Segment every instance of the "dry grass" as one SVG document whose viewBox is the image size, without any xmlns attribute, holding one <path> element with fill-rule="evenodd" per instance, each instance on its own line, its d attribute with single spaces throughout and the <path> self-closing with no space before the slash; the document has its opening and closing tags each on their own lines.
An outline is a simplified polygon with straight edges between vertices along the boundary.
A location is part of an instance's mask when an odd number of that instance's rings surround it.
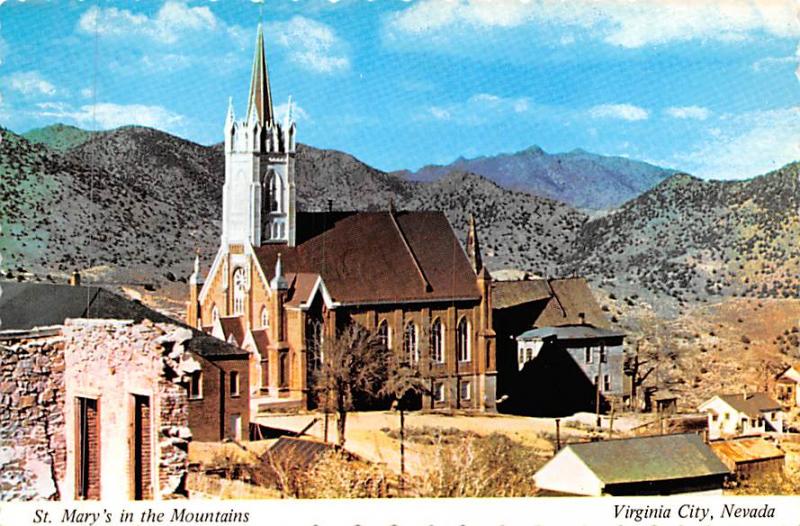
<svg viewBox="0 0 800 526">
<path fill-rule="evenodd" d="M 281 494 L 277 489 L 258 486 L 235 480 L 231 480 L 196 472 L 190 472 L 187 481 L 187 486 L 190 492 L 190 498 L 195 499 L 266 499 L 281 498 Z"/>
</svg>

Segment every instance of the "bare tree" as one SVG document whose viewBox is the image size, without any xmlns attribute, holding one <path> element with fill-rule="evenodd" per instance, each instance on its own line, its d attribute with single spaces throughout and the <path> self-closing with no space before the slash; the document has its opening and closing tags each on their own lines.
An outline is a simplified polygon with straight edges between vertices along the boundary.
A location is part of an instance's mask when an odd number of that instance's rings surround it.
<svg viewBox="0 0 800 526">
<path fill-rule="evenodd" d="M 401 493 L 404 489 L 405 469 L 405 412 L 420 395 L 428 393 L 427 382 L 420 372 L 418 364 L 413 364 L 394 354 L 390 357 L 386 381 L 380 393 L 393 399 L 400 416 L 400 485 Z"/>
<path fill-rule="evenodd" d="M 313 390 L 323 410 L 329 410 L 337 413 L 337 432 L 339 445 L 344 446 L 347 414 L 353 409 L 355 401 L 359 398 L 368 398 L 378 395 L 386 377 L 388 351 L 382 339 L 376 334 L 355 323 L 349 323 L 332 338 L 323 338 L 317 347 L 320 354 L 313 371 Z"/>
</svg>

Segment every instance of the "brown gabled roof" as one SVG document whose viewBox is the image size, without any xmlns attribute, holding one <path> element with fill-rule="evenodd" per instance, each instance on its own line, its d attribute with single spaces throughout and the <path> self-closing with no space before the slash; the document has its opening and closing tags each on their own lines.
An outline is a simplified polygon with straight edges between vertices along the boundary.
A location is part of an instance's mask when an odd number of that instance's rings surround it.
<svg viewBox="0 0 800 526">
<path fill-rule="evenodd" d="M 394 221 L 389 212 L 355 212 L 350 214 L 298 213 L 298 226 L 309 222 L 324 226 L 317 235 L 307 238 L 303 232 L 298 232 L 298 240 L 307 239 L 295 247 L 272 244 L 264 245 L 256 249 L 258 259 L 267 276 L 271 275 L 279 252 L 286 272 L 320 274 L 334 301 L 347 304 L 466 299 L 478 300 L 480 296 L 476 281 L 476 276 L 447 219 L 442 212 L 394 212 Z"/>
<path fill-rule="evenodd" d="M 781 410 L 781 405 L 765 393 L 753 393 L 751 394 L 733 394 L 719 395 L 719 398 L 738 411 L 747 415 L 752 418 L 758 418 L 761 412 L 765 412 Z"/>
<path fill-rule="evenodd" d="M 507 281 L 495 282 L 491 284 L 492 306 L 496 309 L 502 309 L 533 302 L 547 300 L 551 298 L 552 294 L 546 280 L 542 279 L 536 279 L 534 280 Z"/>
<path fill-rule="evenodd" d="M 286 274 L 287 281 L 289 284 L 289 295 L 285 305 L 291 307 L 298 307 L 302 304 L 308 301 L 314 286 L 319 278 L 319 274 L 307 273 Z"/>
<path fill-rule="evenodd" d="M 246 332 L 244 320 L 242 316 L 237 316 L 235 317 L 220 317 L 219 320 L 223 330 L 224 336 L 224 340 L 227 341 L 232 334 L 238 346 L 243 345 Z"/>
<path fill-rule="evenodd" d="M 535 325 L 539 327 L 569 325 L 576 325 L 584 323 L 601 328 L 608 328 L 609 324 L 596 301 L 588 284 L 584 278 L 548 279 L 553 296 L 541 314 L 536 321 Z M 581 316 L 582 312 L 584 316 L 582 320 Z"/>
<path fill-rule="evenodd" d="M 492 283 L 492 304 L 494 309 L 502 309 L 525 305 L 540 311 L 536 316 L 536 320 L 533 325 L 537 328 L 548 327 L 571 326 L 585 324 L 600 328 L 609 328 L 609 324 L 585 279 L 577 278 L 540 279 L 496 282 Z"/>
<path fill-rule="evenodd" d="M 260 329 L 251 331 L 257 348 L 262 357 L 266 357 L 266 353 L 268 349 L 269 341 L 268 333 L 266 329 Z"/>
<path fill-rule="evenodd" d="M 712 442 L 710 446 L 716 455 L 724 461 L 727 459 L 735 463 L 750 462 L 754 461 L 776 459 L 785 457 L 785 453 L 774 444 L 762 438 L 752 438 L 729 440 L 716 442 Z"/>
</svg>

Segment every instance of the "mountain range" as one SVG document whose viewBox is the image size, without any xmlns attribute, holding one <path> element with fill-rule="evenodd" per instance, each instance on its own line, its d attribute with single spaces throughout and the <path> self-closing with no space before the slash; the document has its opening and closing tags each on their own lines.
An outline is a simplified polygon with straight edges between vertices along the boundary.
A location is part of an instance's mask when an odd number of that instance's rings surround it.
<svg viewBox="0 0 800 526">
<path fill-rule="evenodd" d="M 577 206 L 519 189 L 507 188 L 488 177 L 458 167 L 424 179 L 382 172 L 345 153 L 299 145 L 297 156 L 298 207 L 302 210 L 345 209 L 386 209 L 393 200 L 397 208 L 443 210 L 463 242 L 470 214 L 476 217 L 486 262 L 490 269 L 515 268 L 546 276 L 585 274 L 598 287 L 624 298 L 639 298 L 673 309 L 719 296 L 783 297 L 800 295 L 800 261 L 798 207 L 798 162 L 746 182 L 703 181 L 685 174 L 665 175 L 652 166 L 630 177 L 640 184 L 648 177 L 662 180 L 613 210 L 591 216 Z M 153 129 L 130 127 L 92 133 L 61 125 L 37 130 L 21 136 L 0 128 L 0 227 L 1 266 L 9 277 L 31 272 L 41 279 L 61 280 L 75 268 L 92 278 L 147 283 L 183 280 L 188 276 L 196 249 L 209 262 L 219 243 L 224 157 L 221 145 L 202 146 Z M 607 169 L 619 160 L 595 162 Z M 595 156 L 572 152 L 579 158 Z"/>
<path fill-rule="evenodd" d="M 402 171 L 397 174 L 415 181 L 434 181 L 453 171 L 465 171 L 483 176 L 508 189 L 527 192 L 561 201 L 582 209 L 606 209 L 616 207 L 650 189 L 676 172 L 643 162 L 621 157 L 601 156 L 577 149 L 567 153 L 549 154 L 536 145 L 515 153 L 466 159 L 462 157 L 447 165 L 428 165 L 414 172 Z"/>
</svg>

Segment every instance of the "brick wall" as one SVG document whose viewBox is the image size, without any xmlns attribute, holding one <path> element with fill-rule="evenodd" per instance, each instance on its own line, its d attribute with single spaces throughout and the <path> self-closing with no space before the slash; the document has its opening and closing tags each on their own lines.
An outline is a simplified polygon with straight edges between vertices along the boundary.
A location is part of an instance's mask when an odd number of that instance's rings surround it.
<svg viewBox="0 0 800 526">
<path fill-rule="evenodd" d="M 62 389 L 64 372 L 63 343 L 59 337 L 51 337 L 0 343 L 0 500 L 58 499 L 63 491 L 59 482 L 63 480 L 66 467 L 66 453 L 63 410 L 64 394 Z"/>
<path fill-rule="evenodd" d="M 195 357 L 201 365 L 203 373 L 202 382 L 202 398 L 189 400 L 189 424 L 193 434 L 193 440 L 205 442 L 221 441 L 230 435 L 231 418 L 235 414 L 241 415 L 242 427 L 242 438 L 247 440 L 249 425 L 249 360 L 245 354 L 237 357 L 208 359 L 200 356 Z M 231 396 L 229 383 L 231 370 L 239 373 L 240 396 Z"/>
</svg>

